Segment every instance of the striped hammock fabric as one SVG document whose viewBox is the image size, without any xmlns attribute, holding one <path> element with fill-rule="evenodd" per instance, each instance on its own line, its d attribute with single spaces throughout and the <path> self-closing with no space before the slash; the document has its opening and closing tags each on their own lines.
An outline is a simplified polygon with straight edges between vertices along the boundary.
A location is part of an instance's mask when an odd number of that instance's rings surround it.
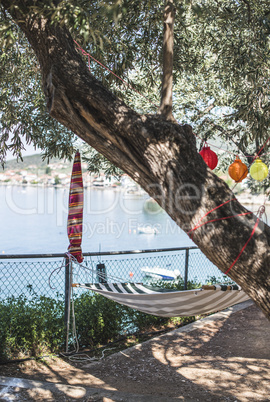
<svg viewBox="0 0 270 402">
<path fill-rule="evenodd" d="M 159 289 L 149 287 L 142 284 L 130 283 L 84 284 L 78 283 L 71 286 L 76 287 L 85 288 L 91 290 L 119 303 L 138 310 L 148 314 L 165 317 L 191 316 L 216 312 L 224 309 L 238 303 L 248 300 L 249 298 L 241 289 L 236 286 L 231 287 L 227 286 L 222 286 L 210 287 L 214 290 L 199 289 L 183 291 Z"/>
<path fill-rule="evenodd" d="M 80 155 L 78 150 L 75 155 L 71 179 L 69 197 L 69 210 L 67 226 L 68 237 L 70 243 L 68 249 L 69 253 L 80 263 L 83 261 L 83 257 L 81 248 L 82 234 L 83 210 L 83 186 Z"/>
</svg>

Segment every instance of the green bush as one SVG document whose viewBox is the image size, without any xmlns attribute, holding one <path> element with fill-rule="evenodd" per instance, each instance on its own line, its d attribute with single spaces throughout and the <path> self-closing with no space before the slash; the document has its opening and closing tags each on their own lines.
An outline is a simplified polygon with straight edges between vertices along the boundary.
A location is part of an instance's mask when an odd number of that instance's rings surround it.
<svg viewBox="0 0 270 402">
<path fill-rule="evenodd" d="M 0 360 L 3 360 L 25 356 L 38 356 L 45 352 L 55 352 L 64 349 L 66 338 L 66 330 L 64 324 L 64 300 L 60 297 L 55 299 L 44 296 L 38 296 L 32 293 L 32 296 L 21 295 L 17 298 L 13 297 L 0 301 L 0 320 L 1 324 L 0 341 Z M 79 342 L 80 347 L 92 347 L 106 343 L 122 334 L 126 324 L 127 318 L 127 314 L 124 307 L 97 294 L 93 294 L 86 292 L 74 298 L 74 305 L 77 337 Z M 71 316 L 70 331 L 72 333 L 72 318 Z"/>
<path fill-rule="evenodd" d="M 217 278 L 214 276 L 208 276 L 207 279 L 207 284 L 212 285 L 218 285 L 222 284 L 227 285 L 232 285 L 236 284 L 231 278 L 226 275 L 222 275 L 222 277 L 217 277 Z"/>
<path fill-rule="evenodd" d="M 22 295 L 16 298 L 12 297 L 0 301 L 0 321 L 1 325 L 0 338 L 0 359 L 9 359 L 24 356 L 38 356 L 44 353 L 60 351 L 64 349 L 66 338 L 66 330 L 64 324 L 64 300 L 59 294 L 56 299 L 44 296 L 37 296 L 30 287 L 30 296 Z M 98 345 L 103 345 L 123 335 L 154 328 L 165 327 L 171 323 L 182 323 L 195 319 L 190 317 L 175 319 L 153 316 L 134 310 L 110 300 L 98 294 L 88 292 L 84 292 L 79 295 L 75 296 L 73 301 L 75 314 L 76 333 L 80 348 L 87 347 L 93 348 Z M 171 289 L 183 289 L 183 281 L 167 282 L 162 281 L 151 284 L 157 287 Z M 188 288 L 193 289 L 201 286 L 197 282 L 188 282 Z M 70 333 L 72 332 L 72 310 L 71 308 Z M 72 336 L 69 336 L 70 342 L 72 342 Z"/>
<path fill-rule="evenodd" d="M 20 295 L 18 298 L 12 297 L 0 302 L 0 320 L 1 324 L 0 343 L 0 358 L 7 359 L 16 356 L 25 355 L 38 356 L 43 352 L 48 350 L 53 352 L 62 346 L 64 330 L 63 321 L 64 304 L 62 300 L 57 300 L 43 296 L 34 296 L 29 299 L 24 295 Z"/>
<path fill-rule="evenodd" d="M 76 327 L 78 340 L 81 347 L 92 347 L 99 344 L 103 344 L 116 337 L 121 332 L 125 318 L 125 314 L 122 306 L 98 294 L 91 294 L 90 292 L 86 292 L 75 298 L 74 303 L 76 322 Z"/>
<path fill-rule="evenodd" d="M 173 281 L 170 281 L 158 280 L 150 283 L 150 286 L 160 288 L 158 289 L 179 290 L 184 290 L 184 278 L 180 278 Z M 187 281 L 187 290 L 189 290 L 201 288 L 202 284 L 195 279 L 193 280 Z"/>
</svg>

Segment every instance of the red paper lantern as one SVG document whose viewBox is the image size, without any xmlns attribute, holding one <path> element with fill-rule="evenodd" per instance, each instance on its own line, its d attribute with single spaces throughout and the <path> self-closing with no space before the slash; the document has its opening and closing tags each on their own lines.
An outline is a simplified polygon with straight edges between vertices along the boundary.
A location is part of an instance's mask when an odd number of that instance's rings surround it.
<svg viewBox="0 0 270 402">
<path fill-rule="evenodd" d="M 213 170 L 217 166 L 218 162 L 218 158 L 215 152 L 211 150 L 209 146 L 205 144 L 202 149 L 199 153 L 202 157 L 209 168 Z"/>
<path fill-rule="evenodd" d="M 240 183 L 241 181 L 247 177 L 248 172 L 248 168 L 237 156 L 235 160 L 229 167 L 228 172 L 230 176 L 236 183 Z"/>
</svg>

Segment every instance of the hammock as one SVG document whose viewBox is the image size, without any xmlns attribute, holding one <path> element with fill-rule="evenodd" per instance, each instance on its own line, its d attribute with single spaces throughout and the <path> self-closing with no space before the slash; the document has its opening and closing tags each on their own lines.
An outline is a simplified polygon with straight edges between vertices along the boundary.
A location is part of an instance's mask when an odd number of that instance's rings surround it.
<svg viewBox="0 0 270 402">
<path fill-rule="evenodd" d="M 248 300 L 249 298 L 237 285 L 229 286 L 224 285 L 218 286 L 204 286 L 198 289 L 183 291 L 159 289 L 141 284 L 133 283 L 110 283 L 102 284 L 74 283 L 72 286 L 91 290 L 119 303 L 148 314 L 165 317 L 190 316 L 205 314 L 219 311 L 238 303 Z"/>
<path fill-rule="evenodd" d="M 199 315 L 213 312 L 221 310 L 238 303 L 248 300 L 248 296 L 236 285 L 232 286 L 204 286 L 200 289 L 185 291 L 159 289 L 136 283 L 107 283 L 106 273 L 99 272 L 101 283 L 95 284 L 82 283 L 72 284 L 72 287 L 79 287 L 89 289 L 119 303 L 138 310 L 148 314 L 165 317 L 188 316 Z M 78 263 L 82 263 L 83 257 L 81 249 L 82 229 L 83 207 L 83 187 L 81 169 L 80 153 L 77 151 L 75 157 L 73 167 L 70 189 L 69 204 L 68 227 L 68 235 L 70 242 L 68 255 L 71 261 Z M 119 281 L 116 278 L 111 281 Z M 67 317 L 69 323 L 69 311 Z M 71 278 L 72 276 L 72 267 L 71 269 Z"/>
</svg>

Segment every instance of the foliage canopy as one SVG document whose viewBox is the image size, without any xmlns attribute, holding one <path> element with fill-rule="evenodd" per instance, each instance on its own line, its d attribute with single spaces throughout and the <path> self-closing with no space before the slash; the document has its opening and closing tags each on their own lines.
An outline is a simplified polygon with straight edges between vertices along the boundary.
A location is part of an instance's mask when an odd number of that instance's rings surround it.
<svg viewBox="0 0 270 402">
<path fill-rule="evenodd" d="M 243 156 L 254 155 L 269 136 L 270 114 L 269 87 L 270 78 L 269 53 L 270 14 L 268 1 L 242 0 L 209 0 L 187 1 L 175 2 L 176 14 L 174 33 L 174 66 L 173 113 L 179 123 L 190 123 L 200 138 L 204 140 L 214 137 L 224 141 L 231 150 Z M 32 13 L 40 13 L 68 27 L 73 37 L 89 53 L 119 76 L 123 78 L 152 102 L 147 101 L 93 61 L 85 60 L 93 74 L 118 96 L 141 113 L 157 113 L 154 104 L 158 105 L 161 82 L 164 1 L 140 0 L 105 1 L 99 0 L 88 2 L 82 0 L 72 1 L 66 0 L 54 2 L 37 2 Z M 46 156 L 71 157 L 75 136 L 47 114 L 39 70 L 34 53 L 24 36 L 7 12 L 2 7 L 0 13 L 1 47 L 0 55 L 1 93 L 0 97 L 1 111 L 1 158 L 3 163 L 8 148 L 19 156 L 24 142 L 39 146 Z M 103 159 L 91 150 L 90 165 L 100 167 L 95 161 Z M 233 157 L 226 154 L 225 163 L 231 162 Z M 268 161 L 267 151 L 264 160 Z"/>
</svg>

